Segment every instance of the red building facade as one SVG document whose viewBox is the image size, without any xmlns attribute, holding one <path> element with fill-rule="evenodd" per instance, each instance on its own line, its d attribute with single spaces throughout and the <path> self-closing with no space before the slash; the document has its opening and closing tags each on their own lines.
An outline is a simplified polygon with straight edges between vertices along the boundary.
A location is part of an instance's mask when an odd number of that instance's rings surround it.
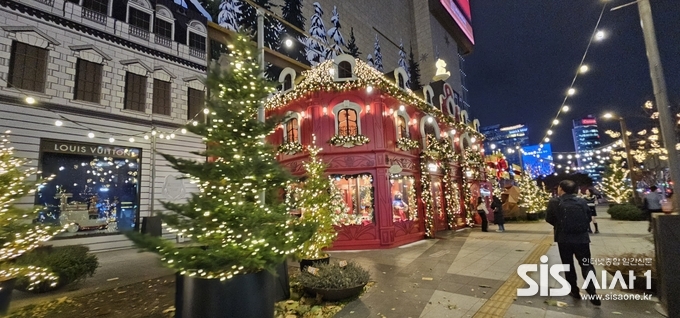
<svg viewBox="0 0 680 318">
<path fill-rule="evenodd" d="M 478 120 L 469 121 L 466 112 L 457 107 L 457 95 L 447 83 L 440 81 L 425 86 L 421 92 L 413 92 L 405 86 L 407 74 L 401 67 L 386 76 L 363 62 L 348 55 L 341 55 L 334 60 L 325 62 L 300 76 L 290 69 L 285 69 L 280 76 L 282 91 L 267 102 L 267 116 L 283 116 L 283 122 L 268 139 L 269 144 L 280 145 L 278 160 L 297 176 L 304 176 L 303 163 L 308 157 L 303 148 L 315 142 L 322 149 L 320 156 L 328 166 L 327 171 L 345 204 L 335 215 L 338 233 L 333 249 L 355 249 L 388 248 L 435 236 L 436 232 L 470 226 L 475 203 L 485 176 Z"/>
</svg>

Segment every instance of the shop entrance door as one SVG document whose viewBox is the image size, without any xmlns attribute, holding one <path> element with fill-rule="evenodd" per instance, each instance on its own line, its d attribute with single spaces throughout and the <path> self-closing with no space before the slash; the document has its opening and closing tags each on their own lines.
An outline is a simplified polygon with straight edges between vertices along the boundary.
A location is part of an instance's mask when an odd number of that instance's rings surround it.
<svg viewBox="0 0 680 318">
<path fill-rule="evenodd" d="M 445 202 L 441 178 L 437 177 L 433 177 L 431 189 L 433 201 L 434 219 L 434 223 L 435 231 L 443 231 L 448 229 L 448 223 L 444 202 Z"/>
</svg>

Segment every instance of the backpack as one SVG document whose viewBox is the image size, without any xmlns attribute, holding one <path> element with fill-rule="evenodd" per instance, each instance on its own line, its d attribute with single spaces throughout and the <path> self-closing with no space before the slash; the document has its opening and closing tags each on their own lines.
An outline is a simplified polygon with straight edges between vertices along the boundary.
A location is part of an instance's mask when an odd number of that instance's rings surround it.
<svg viewBox="0 0 680 318">
<path fill-rule="evenodd" d="M 591 217 L 590 212 L 587 206 L 574 197 L 561 199 L 559 205 L 562 212 L 560 223 L 560 230 L 564 233 L 574 234 L 587 233 L 590 226 Z"/>
</svg>

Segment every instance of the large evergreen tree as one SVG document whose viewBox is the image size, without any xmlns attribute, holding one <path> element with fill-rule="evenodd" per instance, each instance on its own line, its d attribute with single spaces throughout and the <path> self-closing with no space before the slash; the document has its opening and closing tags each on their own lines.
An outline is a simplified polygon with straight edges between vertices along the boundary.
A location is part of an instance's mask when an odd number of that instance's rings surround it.
<svg viewBox="0 0 680 318">
<path fill-rule="evenodd" d="M 629 174 L 629 170 L 625 168 L 620 160 L 613 160 L 607 167 L 603 175 L 602 181 L 598 187 L 601 192 L 603 193 L 616 203 L 618 204 L 627 203 L 633 194 L 628 178 Z"/>
<path fill-rule="evenodd" d="M 240 23 L 239 23 L 242 12 L 241 11 L 242 4 L 240 0 L 222 0 L 219 6 L 219 12 L 217 21 L 219 25 L 233 31 L 238 31 L 240 27 Z"/>
<path fill-rule="evenodd" d="M 373 61 L 373 65 L 378 71 L 383 72 L 383 66 L 381 49 L 378 36 L 377 33 L 375 37 L 374 48 Z"/>
<path fill-rule="evenodd" d="M 343 54 L 343 50 L 342 47 L 347 45 L 342 34 L 340 30 L 341 26 L 339 19 L 339 14 L 335 5 L 332 12 L 331 23 L 334 25 L 328 30 L 327 34 L 330 39 L 333 39 L 333 43 L 329 52 L 328 59 L 332 59 L 339 55 Z"/>
<path fill-rule="evenodd" d="M 282 9 L 282 15 L 283 19 L 301 30 L 305 29 L 306 18 L 302 15 L 302 0 L 285 0 Z M 301 34 L 288 26 L 284 26 L 285 33 L 288 37 L 281 39 L 284 41 L 290 38 L 293 42 L 294 48 L 292 48 L 288 51 L 291 57 L 303 63 L 309 63 L 305 54 L 305 42 Z"/>
<path fill-rule="evenodd" d="M 414 55 L 412 45 L 410 48 L 408 64 L 409 64 L 408 70 L 409 74 L 410 84 L 409 86 L 411 90 L 416 91 L 422 89 L 422 84 L 421 86 L 420 79 L 421 75 L 420 74 L 419 63 L 416 59 Z"/>
<path fill-rule="evenodd" d="M 275 18 L 265 15 L 264 22 L 264 28 L 265 32 L 264 39 L 265 46 L 277 51 L 281 43 L 280 37 L 283 31 L 283 25 Z M 251 30 L 252 34 L 256 34 L 257 30 L 257 13 L 255 8 L 244 1 L 240 8 L 241 12 L 242 12 L 239 24 L 246 29 Z M 271 10 L 271 5 L 270 0 L 251 0 L 257 5 L 267 10 Z"/>
<path fill-rule="evenodd" d="M 353 26 L 350 30 L 350 38 L 346 46 L 347 50 L 347 54 L 351 54 L 354 58 L 358 58 L 361 54 L 357 45 L 356 46 L 356 41 L 353 30 Z"/>
<path fill-rule="evenodd" d="M 308 239 L 316 229 L 312 226 L 300 224 L 289 217 L 286 206 L 273 195 L 267 195 L 267 201 L 262 203 L 260 195 L 266 191 L 279 191 L 290 181 L 289 174 L 275 159 L 275 149 L 262 140 L 280 123 L 271 117 L 263 123 L 257 120 L 258 104 L 275 90 L 273 84 L 261 78 L 255 48 L 250 37 L 244 33 L 238 33 L 233 43 L 228 46 L 230 50 L 228 69 L 213 67 L 208 75 L 207 84 L 211 96 L 205 103 L 211 117 L 211 124 L 188 125 L 186 129 L 203 138 L 205 144 L 210 146 L 198 156 L 217 158 L 213 161 L 195 161 L 162 154 L 176 170 L 192 179 L 199 188 L 185 203 L 162 202 L 165 209 L 172 213 L 160 213 L 161 217 L 173 231 L 182 233 L 194 243 L 189 246 L 180 246 L 161 238 L 130 234 L 136 243 L 162 255 L 165 265 L 179 271 L 205 278 L 228 279 L 234 275 L 269 270 L 282 263 L 289 254 L 296 253 L 302 243 Z"/>
<path fill-rule="evenodd" d="M 311 19 L 311 25 L 309 31 L 311 38 L 306 38 L 306 56 L 309 62 L 313 65 L 319 64 L 324 61 L 328 55 L 328 51 L 327 45 L 328 45 L 326 29 L 322 18 L 323 16 L 323 11 L 320 4 L 317 2 L 313 2 L 314 9 L 314 13 Z"/>
</svg>

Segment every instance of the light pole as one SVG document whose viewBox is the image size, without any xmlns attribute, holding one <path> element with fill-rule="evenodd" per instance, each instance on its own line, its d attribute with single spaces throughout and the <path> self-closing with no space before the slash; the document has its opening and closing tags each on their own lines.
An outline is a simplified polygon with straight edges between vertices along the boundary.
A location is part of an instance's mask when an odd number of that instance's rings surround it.
<svg viewBox="0 0 680 318">
<path fill-rule="evenodd" d="M 637 2 L 648 60 L 657 109 L 659 114 L 659 118 L 661 133 L 667 153 L 670 173 L 673 184 L 673 193 L 672 200 L 674 213 L 680 211 L 680 161 L 675 146 L 677 142 L 674 129 L 673 117 L 669 109 L 670 105 L 668 99 L 665 80 L 657 43 L 649 0 L 638 0 Z"/>
<path fill-rule="evenodd" d="M 617 119 L 620 124 L 620 128 L 626 154 L 626 158 L 630 172 L 630 176 L 634 202 L 639 205 L 640 201 L 637 193 L 637 179 L 635 171 L 635 163 L 633 160 L 629 141 L 628 136 L 628 132 L 624 117 L 616 116 L 611 113 L 606 113 L 603 117 L 607 119 Z"/>
</svg>

